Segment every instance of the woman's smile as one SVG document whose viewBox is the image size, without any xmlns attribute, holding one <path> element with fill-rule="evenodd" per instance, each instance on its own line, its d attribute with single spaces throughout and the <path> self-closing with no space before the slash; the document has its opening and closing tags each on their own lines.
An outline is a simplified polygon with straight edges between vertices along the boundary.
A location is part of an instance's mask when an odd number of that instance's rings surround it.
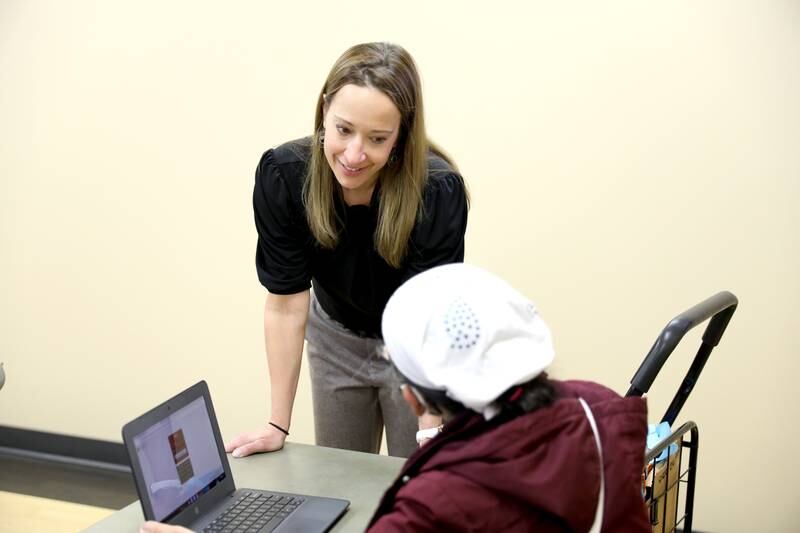
<svg viewBox="0 0 800 533">
<path fill-rule="evenodd" d="M 345 164 L 341 159 L 337 159 L 339 164 L 342 169 L 343 174 L 348 177 L 357 177 L 371 165 L 367 165 L 358 167 L 352 167 Z"/>
</svg>

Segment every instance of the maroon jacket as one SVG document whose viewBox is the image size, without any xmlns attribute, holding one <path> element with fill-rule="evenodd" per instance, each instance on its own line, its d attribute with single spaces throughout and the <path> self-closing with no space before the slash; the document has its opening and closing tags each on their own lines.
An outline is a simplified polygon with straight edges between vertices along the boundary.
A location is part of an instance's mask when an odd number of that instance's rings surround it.
<svg viewBox="0 0 800 533">
<path fill-rule="evenodd" d="M 602 445 L 606 489 L 602 532 L 651 531 L 641 491 L 641 481 L 647 427 L 645 399 L 622 398 L 611 390 L 595 383 L 576 381 L 554 382 L 559 396 L 554 404 L 498 425 L 471 411 L 450 420 L 443 431 L 409 458 L 395 483 L 385 494 L 370 524 L 369 532 L 400 531 L 578 531 L 587 532 L 593 523 L 599 492 L 599 459 L 591 426 L 577 398 L 581 397 L 589 404 L 598 426 Z"/>
</svg>

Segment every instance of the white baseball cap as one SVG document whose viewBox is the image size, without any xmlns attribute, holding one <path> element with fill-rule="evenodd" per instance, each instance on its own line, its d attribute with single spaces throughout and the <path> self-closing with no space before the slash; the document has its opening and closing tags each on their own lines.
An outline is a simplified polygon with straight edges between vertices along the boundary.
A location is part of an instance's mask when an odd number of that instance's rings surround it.
<svg viewBox="0 0 800 533">
<path fill-rule="evenodd" d="M 550 331 L 533 304 L 523 295 L 500 278 L 475 266 L 459 263 L 436 267 L 414 276 L 398 288 L 387 303 L 382 320 L 382 331 L 388 355 L 401 373 L 414 384 L 431 389 L 445 391 L 448 396 L 473 410 L 485 413 L 489 419 L 494 411 L 490 406 L 500 395 L 514 385 L 525 383 L 542 373 L 553 361 L 554 351 Z"/>
</svg>

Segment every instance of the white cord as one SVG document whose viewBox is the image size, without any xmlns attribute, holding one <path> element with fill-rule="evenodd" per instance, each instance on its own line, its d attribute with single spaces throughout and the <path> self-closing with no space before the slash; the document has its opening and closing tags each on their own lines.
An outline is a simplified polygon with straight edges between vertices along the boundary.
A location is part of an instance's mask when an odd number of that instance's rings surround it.
<svg viewBox="0 0 800 533">
<path fill-rule="evenodd" d="M 604 485 L 604 469 L 602 447 L 597 426 L 591 410 L 585 400 L 578 398 L 585 412 L 594 435 L 599 457 L 600 475 L 600 488 L 598 502 L 596 510 L 594 522 L 588 533 L 600 533 L 602 526 L 605 486 Z"/>
</svg>

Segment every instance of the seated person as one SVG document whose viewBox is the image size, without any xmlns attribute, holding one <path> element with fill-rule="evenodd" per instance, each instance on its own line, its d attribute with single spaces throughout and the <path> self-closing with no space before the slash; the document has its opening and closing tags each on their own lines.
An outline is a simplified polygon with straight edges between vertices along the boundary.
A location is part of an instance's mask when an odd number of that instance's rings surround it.
<svg viewBox="0 0 800 533">
<path fill-rule="evenodd" d="M 646 436 L 646 406 L 643 398 L 623 398 L 604 386 L 587 381 L 554 381 L 544 373 L 555 357 L 550 332 L 534 306 L 525 297 L 502 280 L 472 265 L 452 264 L 431 269 L 411 278 L 392 295 L 384 312 L 382 325 L 386 351 L 405 382 L 403 396 L 415 414 L 440 414 L 446 423 L 407 460 L 395 483 L 386 491 L 367 529 L 372 532 L 397 531 L 651 531 L 640 487 Z M 183 530 L 147 522 L 142 531 L 175 532 Z"/>
</svg>

